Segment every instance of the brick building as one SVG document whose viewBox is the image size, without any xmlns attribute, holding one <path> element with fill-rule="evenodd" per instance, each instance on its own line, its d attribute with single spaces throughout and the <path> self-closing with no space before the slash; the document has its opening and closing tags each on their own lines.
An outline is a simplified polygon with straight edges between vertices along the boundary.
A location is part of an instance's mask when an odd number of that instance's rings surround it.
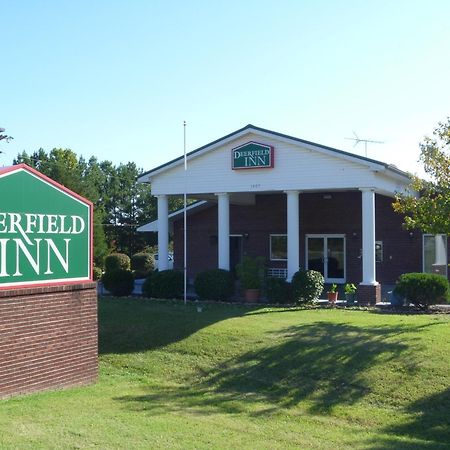
<svg viewBox="0 0 450 450">
<path fill-rule="evenodd" d="M 143 226 L 140 231 L 158 231 L 159 258 L 160 270 L 166 267 L 169 231 L 173 235 L 175 268 L 183 268 L 184 234 L 183 211 L 168 214 L 168 196 L 182 196 L 186 189 L 189 199 L 197 200 L 187 210 L 187 269 L 190 280 L 201 271 L 216 267 L 232 270 L 244 255 L 265 257 L 270 275 L 290 278 L 300 268 L 322 271 L 326 282 L 342 284 L 348 282 L 359 284 L 359 294 L 371 302 L 380 300 L 380 284 L 392 285 L 401 273 L 416 271 L 440 272 L 447 275 L 448 244 L 445 236 L 432 236 L 403 229 L 403 218 L 392 210 L 392 200 L 396 192 L 404 192 L 410 180 L 407 174 L 391 165 L 250 125 L 187 154 L 188 169 L 185 173 L 183 156 L 141 175 L 140 181 L 152 183 L 152 192 L 158 199 L 158 220 Z"/>
</svg>

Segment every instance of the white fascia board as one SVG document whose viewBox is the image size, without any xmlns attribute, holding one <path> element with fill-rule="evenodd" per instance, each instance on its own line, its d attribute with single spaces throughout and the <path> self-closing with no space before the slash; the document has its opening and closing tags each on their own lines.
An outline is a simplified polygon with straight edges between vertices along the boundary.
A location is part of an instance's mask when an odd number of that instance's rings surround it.
<svg viewBox="0 0 450 450">
<path fill-rule="evenodd" d="M 192 154 L 187 156 L 187 161 L 191 160 L 195 158 L 203 155 L 217 148 L 227 144 L 248 134 L 255 133 L 255 130 L 248 128 L 238 133 L 210 145 L 201 150 L 196 151 Z M 159 169 L 151 172 L 138 178 L 138 182 L 145 182 L 149 183 L 151 180 L 151 178 L 159 174 L 177 166 L 184 164 L 184 158 L 180 157 L 174 161 L 170 164 L 165 165 Z"/>
<path fill-rule="evenodd" d="M 318 146 L 304 142 L 300 142 L 294 139 L 287 137 L 272 134 L 258 130 L 253 130 L 252 132 L 263 137 L 274 139 L 290 144 L 293 144 L 308 150 L 313 151 L 345 160 L 362 165 L 368 167 L 374 171 L 382 172 L 387 168 L 382 164 L 377 164 L 374 162 L 364 160 L 352 155 L 338 152 L 331 150 Z"/>
<path fill-rule="evenodd" d="M 157 223 L 158 225 L 158 220 L 154 221 L 143 225 L 139 227 L 138 227 L 136 231 L 141 232 L 157 232 L 158 230 Z M 186 212 L 190 212 L 192 210 L 200 207 L 208 203 L 212 203 L 205 200 L 206 201 L 200 201 L 190 205 L 186 207 Z M 168 217 L 169 220 L 181 215 L 184 213 L 184 208 L 179 210 L 178 210 L 169 214 Z"/>
</svg>

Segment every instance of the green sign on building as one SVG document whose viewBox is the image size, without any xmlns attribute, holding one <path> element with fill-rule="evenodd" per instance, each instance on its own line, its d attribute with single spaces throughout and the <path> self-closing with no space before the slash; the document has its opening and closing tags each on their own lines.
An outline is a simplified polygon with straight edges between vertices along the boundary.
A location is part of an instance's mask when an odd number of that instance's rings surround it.
<svg viewBox="0 0 450 450">
<path fill-rule="evenodd" d="M 39 285 L 66 284 L 92 280 L 92 203 L 23 164 L 0 170 L 0 289 Z"/>
<path fill-rule="evenodd" d="M 272 168 L 274 167 L 274 148 L 271 146 L 254 142 L 249 142 L 232 149 L 232 170 L 243 169 L 249 169 Z"/>
</svg>

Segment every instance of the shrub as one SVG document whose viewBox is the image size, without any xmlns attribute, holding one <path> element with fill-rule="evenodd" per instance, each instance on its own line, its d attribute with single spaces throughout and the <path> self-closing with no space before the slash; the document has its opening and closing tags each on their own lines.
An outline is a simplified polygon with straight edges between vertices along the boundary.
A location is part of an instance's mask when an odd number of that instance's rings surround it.
<svg viewBox="0 0 450 450">
<path fill-rule="evenodd" d="M 142 252 L 134 254 L 131 258 L 131 269 L 134 273 L 135 278 L 146 278 L 149 272 L 154 271 L 154 257 L 149 253 Z"/>
<path fill-rule="evenodd" d="M 207 300 L 218 300 L 227 301 L 234 295 L 234 280 L 232 274 L 228 271 L 220 269 L 213 269 L 199 273 L 196 278 L 194 284 L 195 290 L 200 299 Z"/>
<path fill-rule="evenodd" d="M 312 302 L 319 297 L 323 290 L 324 284 L 324 278 L 321 273 L 313 270 L 308 270 L 306 271 L 299 271 L 294 274 L 292 281 L 293 298 L 296 303 L 303 304 L 311 303 Z"/>
<path fill-rule="evenodd" d="M 142 292 L 144 297 L 151 298 L 152 296 L 152 281 L 153 275 L 157 272 L 149 272 L 147 275 L 145 280 L 142 286 Z"/>
<path fill-rule="evenodd" d="M 265 273 L 265 269 L 264 265 L 265 261 L 263 257 L 257 257 L 253 258 L 246 255 L 238 265 L 237 263 L 236 269 L 237 275 L 241 283 L 241 288 L 246 289 L 260 289 L 263 283 Z"/>
<path fill-rule="evenodd" d="M 100 280 L 102 278 L 103 272 L 101 268 L 96 266 L 94 266 L 93 269 L 93 280 Z"/>
<path fill-rule="evenodd" d="M 134 286 L 134 278 L 131 270 L 117 269 L 116 270 L 108 271 L 103 274 L 102 280 L 105 288 L 109 291 L 115 296 L 127 296 L 131 294 L 133 290 Z"/>
<path fill-rule="evenodd" d="M 172 270 L 166 270 L 161 272 L 157 271 L 152 274 L 151 281 L 151 291 L 152 297 L 159 298 L 164 298 L 169 299 L 176 298 L 180 298 L 183 296 L 184 288 L 184 278 L 183 273 L 178 271 Z"/>
<path fill-rule="evenodd" d="M 105 272 L 109 272 L 120 269 L 125 270 L 130 270 L 130 258 L 126 254 L 120 253 L 114 253 L 109 255 L 105 259 Z"/>
<path fill-rule="evenodd" d="M 268 277 L 266 281 L 266 297 L 270 303 L 278 303 L 283 304 L 288 303 L 292 303 L 292 297 L 291 284 L 285 280 L 280 278 L 272 277 Z"/>
<path fill-rule="evenodd" d="M 400 276 L 396 284 L 394 291 L 395 294 L 404 297 L 416 306 L 425 309 L 430 305 L 438 303 L 440 301 L 447 301 L 449 294 L 449 282 L 444 276 L 435 274 L 421 273 L 407 273 Z"/>
</svg>

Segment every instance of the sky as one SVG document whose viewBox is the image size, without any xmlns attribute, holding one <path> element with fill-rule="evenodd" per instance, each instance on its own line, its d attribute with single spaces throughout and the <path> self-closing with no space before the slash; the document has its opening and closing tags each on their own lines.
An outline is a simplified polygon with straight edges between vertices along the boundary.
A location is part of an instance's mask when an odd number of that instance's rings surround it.
<svg viewBox="0 0 450 450">
<path fill-rule="evenodd" d="M 355 136 L 385 143 L 368 145 L 368 156 L 420 175 L 419 142 L 450 115 L 450 2 L 446 0 L 360 0 L 279 0 L 201 1 L 117 0 L 63 1 L 0 0 L 0 124 L 14 139 L 10 143 L 0 142 L 0 166 L 10 165 L 18 152 L 57 148 L 70 148 L 79 155 L 122 163 L 133 161 L 146 171 L 183 154 L 183 121 L 187 121 L 187 151 L 193 150 L 251 123 L 258 126 L 364 156 L 364 145 L 344 138 Z"/>
</svg>

